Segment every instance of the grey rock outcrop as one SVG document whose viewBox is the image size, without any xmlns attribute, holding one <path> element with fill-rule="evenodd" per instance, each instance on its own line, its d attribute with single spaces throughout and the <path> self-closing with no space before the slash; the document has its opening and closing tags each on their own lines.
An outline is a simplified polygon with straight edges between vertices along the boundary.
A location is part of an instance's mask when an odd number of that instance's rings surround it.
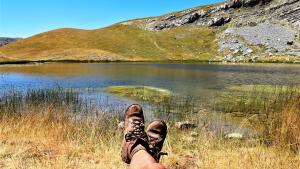
<svg viewBox="0 0 300 169">
<path fill-rule="evenodd" d="M 227 17 L 226 18 L 222 17 L 218 18 L 213 18 L 206 24 L 209 26 L 221 26 L 231 21 L 231 18 Z"/>
<path fill-rule="evenodd" d="M 285 21 L 291 23 L 300 29 L 300 1 L 298 0 L 288 0 L 283 2 L 286 2 L 272 7 L 269 10 L 273 18 L 277 18 L 276 19 Z"/>
<path fill-rule="evenodd" d="M 165 17 L 163 20 L 159 21 L 155 21 L 151 23 L 146 26 L 146 29 L 151 30 L 162 30 L 168 28 L 172 28 L 190 24 L 191 25 L 200 25 L 217 26 L 221 26 L 231 21 L 230 17 L 221 16 L 217 16 L 211 15 L 211 11 L 200 10 L 196 10 L 189 13 L 178 16 L 172 15 Z"/>
<path fill-rule="evenodd" d="M 172 28 L 187 25 L 196 25 L 217 26 L 221 26 L 225 24 L 233 21 L 236 25 L 240 25 L 244 26 L 250 20 L 255 20 L 258 22 L 275 19 L 286 22 L 291 23 L 296 26 L 300 28 L 300 0 L 228 0 L 225 2 L 220 4 L 203 7 L 199 7 L 174 13 L 160 17 L 142 19 L 135 21 L 137 26 L 149 30 L 160 30 Z M 128 22 L 124 22 L 121 24 L 128 24 Z M 244 10 L 237 9 L 244 7 Z"/>
<path fill-rule="evenodd" d="M 224 4 L 227 4 L 228 8 L 233 8 L 248 7 L 252 7 L 259 4 L 265 4 L 271 1 L 272 0 L 229 0 Z"/>
<path fill-rule="evenodd" d="M 176 27 L 188 24 L 196 23 L 199 19 L 205 17 L 207 14 L 207 12 L 202 10 L 198 11 L 194 11 L 183 15 L 178 16 L 172 15 L 165 17 L 162 21 L 156 22 L 153 23 L 147 26 L 147 29 L 152 30 L 161 30 L 163 29 Z"/>
<path fill-rule="evenodd" d="M 229 0 L 219 5 L 208 8 L 202 9 L 196 9 L 184 11 L 174 14 L 169 15 L 164 17 L 147 22 L 145 26 L 141 26 L 149 30 L 160 30 L 177 27 L 185 25 L 198 25 L 217 26 L 221 26 L 225 24 L 230 22 L 234 18 L 238 18 L 238 15 L 232 15 L 229 9 L 233 9 L 243 7 L 252 7 L 259 4 L 264 5 L 272 0 Z"/>
</svg>

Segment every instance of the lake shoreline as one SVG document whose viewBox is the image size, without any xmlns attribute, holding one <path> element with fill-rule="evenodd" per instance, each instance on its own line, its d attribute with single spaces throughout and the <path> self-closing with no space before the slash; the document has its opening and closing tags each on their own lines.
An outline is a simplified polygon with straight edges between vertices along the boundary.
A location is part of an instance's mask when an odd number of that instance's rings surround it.
<svg viewBox="0 0 300 169">
<path fill-rule="evenodd" d="M 229 62 L 219 61 L 199 60 L 137 60 L 133 61 L 125 60 L 40 60 L 36 61 L 24 60 L 20 60 L 16 61 L 0 61 L 0 65 L 20 65 L 33 64 L 37 64 L 46 63 L 44 64 L 51 63 L 184 63 L 182 64 L 191 63 L 196 63 L 194 64 L 200 63 L 219 64 L 267 64 L 288 64 L 295 65 L 300 64 L 300 62 L 296 62 L 290 61 L 291 62 L 273 61 L 266 61 L 246 62 Z"/>
</svg>

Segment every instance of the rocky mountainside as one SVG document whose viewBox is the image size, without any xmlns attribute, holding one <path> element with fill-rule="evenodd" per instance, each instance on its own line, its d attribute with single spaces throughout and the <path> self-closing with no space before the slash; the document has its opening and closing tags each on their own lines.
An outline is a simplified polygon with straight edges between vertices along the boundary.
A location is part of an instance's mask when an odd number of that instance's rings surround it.
<svg viewBox="0 0 300 169">
<path fill-rule="evenodd" d="M 300 0 L 229 0 L 223 3 L 190 9 L 157 17 L 124 22 L 121 24 L 134 25 L 147 30 L 154 31 L 159 31 L 184 26 L 205 26 L 224 29 L 217 37 L 216 41 L 219 47 L 218 51 L 223 54 L 213 58 L 210 61 L 231 61 L 231 62 L 264 60 L 285 61 L 299 61 L 300 55 L 299 33 L 300 27 Z"/>
<path fill-rule="evenodd" d="M 0 62 L 31 61 L 58 61 L 62 60 L 85 61 L 144 61 L 167 60 L 185 61 L 189 60 L 198 61 L 246 62 L 300 62 L 300 0 L 227 0 L 226 2 L 210 5 L 197 7 L 156 17 L 138 19 L 122 22 L 105 28 L 93 30 L 67 29 L 60 29 L 47 32 L 0 47 Z"/>
<path fill-rule="evenodd" d="M 136 21 L 142 23 L 137 25 L 141 27 L 150 30 L 162 30 L 168 28 L 172 28 L 185 25 L 196 25 L 217 26 L 221 26 L 228 23 L 233 22 L 237 26 L 244 26 L 252 22 L 261 22 L 269 20 L 275 20 L 284 21 L 290 23 L 296 27 L 300 28 L 300 0 L 229 0 L 223 3 L 185 10 L 177 13 L 168 14 L 162 17 L 149 18 Z"/>
<path fill-rule="evenodd" d="M 20 40 L 20 38 L 14 38 L 0 37 L 0 47 L 8 44 L 17 40 Z"/>
</svg>

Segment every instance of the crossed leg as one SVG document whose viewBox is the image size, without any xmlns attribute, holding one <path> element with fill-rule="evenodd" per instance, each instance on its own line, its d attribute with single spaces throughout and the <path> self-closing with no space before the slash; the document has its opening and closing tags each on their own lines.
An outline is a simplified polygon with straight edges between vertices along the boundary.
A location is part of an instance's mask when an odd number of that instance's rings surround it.
<svg viewBox="0 0 300 169">
<path fill-rule="evenodd" d="M 158 163 L 160 158 L 161 154 L 162 147 L 167 134 L 167 126 L 165 122 L 161 120 L 155 120 L 150 123 L 145 131 L 144 116 L 143 111 L 141 106 L 137 104 L 133 104 L 126 109 L 124 116 L 124 137 L 122 143 L 122 147 L 121 156 L 123 161 L 128 164 L 130 169 L 165 169 L 162 165 Z"/>
<path fill-rule="evenodd" d="M 141 150 L 134 154 L 134 155 L 131 161 L 129 168 L 132 169 L 165 169 L 164 166 L 163 166 L 155 161 L 155 160 L 148 152 L 144 150 Z"/>
</svg>

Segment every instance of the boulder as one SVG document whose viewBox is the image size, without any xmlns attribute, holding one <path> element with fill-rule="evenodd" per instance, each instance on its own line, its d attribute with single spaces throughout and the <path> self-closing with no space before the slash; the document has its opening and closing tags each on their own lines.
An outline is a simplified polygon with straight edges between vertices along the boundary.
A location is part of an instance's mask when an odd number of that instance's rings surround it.
<svg viewBox="0 0 300 169">
<path fill-rule="evenodd" d="M 198 137 L 199 134 L 196 132 L 192 132 L 191 131 L 190 136 L 196 138 L 194 137 Z"/>
<path fill-rule="evenodd" d="M 246 48 L 243 52 L 243 53 L 248 54 L 253 53 L 253 50 L 250 48 Z"/>
<path fill-rule="evenodd" d="M 221 11 L 221 10 L 225 10 L 229 9 L 229 7 L 227 3 L 223 3 L 225 4 L 220 5 L 216 7 L 215 6 L 214 12 Z"/>
<path fill-rule="evenodd" d="M 197 126 L 197 125 L 188 121 L 184 121 L 186 122 L 176 122 L 175 126 L 179 129 L 190 129 L 198 127 Z"/>
<path fill-rule="evenodd" d="M 252 62 L 256 62 L 257 61 L 259 57 L 257 56 L 251 56 L 250 60 L 248 61 Z"/>
<path fill-rule="evenodd" d="M 198 12 L 196 12 L 194 13 L 188 14 L 183 16 L 183 17 L 176 19 L 175 22 L 176 24 L 183 25 L 188 23 L 192 23 L 196 21 L 200 16 Z"/>
<path fill-rule="evenodd" d="M 215 17 L 217 18 L 212 18 L 208 23 L 207 22 L 208 26 L 212 27 L 213 26 L 221 26 L 231 21 L 231 18 L 227 17 L 226 18 L 222 17 L 219 18 Z"/>
<path fill-rule="evenodd" d="M 119 123 L 118 126 L 119 129 L 124 129 L 125 125 L 124 121 L 123 121 Z"/>
<path fill-rule="evenodd" d="M 242 7 L 243 3 L 241 2 L 244 0 L 229 0 L 225 3 L 227 3 L 229 8 L 238 8 Z"/>
<path fill-rule="evenodd" d="M 243 6 L 247 7 L 251 7 L 256 5 L 260 3 L 261 0 L 244 0 L 243 2 Z"/>
<path fill-rule="evenodd" d="M 287 41 L 287 45 L 293 45 L 294 42 L 292 41 Z"/>
<path fill-rule="evenodd" d="M 174 19 L 176 16 L 172 14 L 172 15 L 167 16 L 163 19 L 167 20 Z"/>
<path fill-rule="evenodd" d="M 157 24 L 154 26 L 154 30 L 161 30 L 167 28 L 171 28 L 175 26 L 169 23 L 162 22 L 162 23 Z"/>
<path fill-rule="evenodd" d="M 244 138 L 243 134 L 239 133 L 230 133 L 224 136 L 226 137 L 224 138 L 229 139 L 243 139 Z"/>
</svg>

